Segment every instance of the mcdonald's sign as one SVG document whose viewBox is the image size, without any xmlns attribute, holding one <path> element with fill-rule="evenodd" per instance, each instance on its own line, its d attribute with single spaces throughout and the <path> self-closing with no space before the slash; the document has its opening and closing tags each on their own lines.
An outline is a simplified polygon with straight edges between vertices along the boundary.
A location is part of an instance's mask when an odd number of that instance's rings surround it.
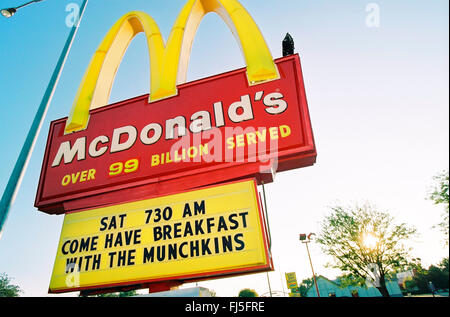
<svg viewBox="0 0 450 317">
<path fill-rule="evenodd" d="M 166 44 L 155 21 L 148 14 L 141 12 L 130 12 L 118 20 L 106 35 L 94 55 L 82 80 L 71 111 L 68 117 L 51 122 L 35 203 L 39 210 L 47 213 L 58 214 L 135 201 L 230 181 L 253 178 L 260 182 L 272 182 L 274 173 L 312 165 L 316 159 L 316 150 L 311 126 L 299 56 L 293 55 L 274 60 L 257 25 L 242 5 L 236 0 L 189 0 L 179 15 Z M 226 22 L 240 45 L 247 67 L 192 82 L 186 83 L 186 73 L 191 47 L 199 24 L 207 12 L 215 12 Z M 149 94 L 109 105 L 108 101 L 115 74 L 129 44 L 136 35 L 143 32 L 146 36 L 149 50 L 151 86 Z"/>
</svg>

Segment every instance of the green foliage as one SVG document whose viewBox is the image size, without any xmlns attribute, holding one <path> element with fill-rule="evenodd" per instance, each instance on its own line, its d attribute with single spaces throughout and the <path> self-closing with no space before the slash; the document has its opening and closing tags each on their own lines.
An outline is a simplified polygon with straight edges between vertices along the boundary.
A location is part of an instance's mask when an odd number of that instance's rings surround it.
<svg viewBox="0 0 450 317">
<path fill-rule="evenodd" d="M 137 295 L 136 289 L 131 291 L 111 293 L 108 293 L 92 295 L 87 295 L 90 297 L 116 297 L 114 298 L 121 297 L 131 297 Z M 80 295 L 81 297 L 81 294 Z"/>
<path fill-rule="evenodd" d="M 433 200 L 436 204 L 445 204 L 448 211 L 449 207 L 449 172 L 447 171 L 443 171 L 432 178 L 437 182 L 429 195 L 429 199 Z"/>
<path fill-rule="evenodd" d="M 209 289 L 210 295 L 212 297 L 217 297 L 217 294 L 215 290 Z"/>
<path fill-rule="evenodd" d="M 11 283 L 11 279 L 5 273 L 1 273 L 3 274 L 0 274 L 0 297 L 18 297 L 22 291 L 17 285 L 12 285 Z"/>
<path fill-rule="evenodd" d="M 430 280 L 434 285 L 437 289 L 449 289 L 449 273 L 448 269 L 444 269 L 433 265 L 429 267 L 428 272 L 428 276 Z"/>
<path fill-rule="evenodd" d="M 429 287 L 429 283 L 432 282 L 436 289 L 447 290 L 449 289 L 449 258 L 445 258 L 437 265 L 432 265 L 427 269 L 424 268 L 419 261 L 416 261 L 411 264 L 411 268 L 413 269 L 414 275 L 413 277 L 405 282 L 405 292 L 416 294 L 426 294 L 431 292 Z"/>
<path fill-rule="evenodd" d="M 443 233 L 445 237 L 445 242 L 447 246 L 449 242 L 449 171 L 444 171 L 433 177 L 434 181 L 436 182 L 430 193 L 428 195 L 428 199 L 432 200 L 436 204 L 444 205 L 444 212 L 442 215 L 442 221 L 437 225 Z"/>
<path fill-rule="evenodd" d="M 390 214 L 376 210 L 372 205 L 367 203 L 361 206 L 357 205 L 348 207 L 338 206 L 331 207 L 331 212 L 321 224 L 321 231 L 316 241 L 321 244 L 324 253 L 331 256 L 334 261 L 329 266 L 340 269 L 344 275 L 353 279 L 344 279 L 344 283 L 361 284 L 368 279 L 375 280 L 380 283 L 380 287 L 376 287 L 386 296 L 385 280 L 389 273 L 407 266 L 411 249 L 406 247 L 403 243 L 415 235 L 416 230 L 404 224 L 395 224 L 394 219 Z"/>
<path fill-rule="evenodd" d="M 119 294 L 117 293 L 105 293 L 103 294 L 91 295 L 91 297 L 103 297 L 101 298 L 105 297 L 109 298 L 110 297 L 119 297 Z"/>
<path fill-rule="evenodd" d="M 137 294 L 136 290 L 131 290 L 133 291 L 121 292 L 119 293 L 118 297 L 129 297 L 136 296 Z"/>
<path fill-rule="evenodd" d="M 239 292 L 238 297 L 258 297 L 258 295 L 255 290 L 250 289 L 246 288 L 248 289 L 243 289 Z"/>
<path fill-rule="evenodd" d="M 360 276 L 356 276 L 353 274 L 344 274 L 336 278 L 339 280 L 339 284 L 340 288 L 346 288 L 350 286 L 353 286 L 366 287 L 366 279 L 365 279 Z"/>
<path fill-rule="evenodd" d="M 309 279 L 304 279 L 300 284 L 299 282 L 299 286 L 300 296 L 303 297 L 307 297 L 307 292 L 310 287 L 314 285 L 314 279 L 312 278 L 307 278 Z"/>
<path fill-rule="evenodd" d="M 428 286 L 427 271 L 422 265 L 419 259 L 413 259 L 410 264 L 412 270 L 414 275 L 412 278 L 405 281 L 405 291 L 409 293 L 416 294 L 424 294 L 429 292 Z"/>
</svg>

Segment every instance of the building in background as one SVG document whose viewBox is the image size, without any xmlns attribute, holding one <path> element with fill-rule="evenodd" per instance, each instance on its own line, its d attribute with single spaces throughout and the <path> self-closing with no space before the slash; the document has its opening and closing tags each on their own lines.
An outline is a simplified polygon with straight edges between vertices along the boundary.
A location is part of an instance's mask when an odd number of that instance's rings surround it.
<svg viewBox="0 0 450 317">
<path fill-rule="evenodd" d="M 317 279 L 317 283 L 319 291 L 321 297 L 382 297 L 381 293 L 375 287 L 353 286 L 341 287 L 339 279 L 332 281 L 320 275 Z M 391 281 L 387 281 L 386 286 L 391 297 L 403 297 L 401 290 L 396 280 Z M 307 291 L 307 297 L 317 297 L 317 293 L 313 284 Z"/>
</svg>

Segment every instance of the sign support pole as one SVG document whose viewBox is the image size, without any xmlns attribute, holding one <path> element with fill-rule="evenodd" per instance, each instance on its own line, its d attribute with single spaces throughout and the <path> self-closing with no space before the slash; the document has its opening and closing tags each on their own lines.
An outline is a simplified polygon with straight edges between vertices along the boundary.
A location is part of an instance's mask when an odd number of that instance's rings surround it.
<svg viewBox="0 0 450 317">
<path fill-rule="evenodd" d="M 271 248 L 271 235 L 269 221 L 268 217 L 267 206 L 265 190 L 264 181 L 262 183 L 263 194 L 264 204 L 264 208 L 266 221 L 268 234 L 269 240 L 269 245 Z"/>
<path fill-rule="evenodd" d="M 88 0 L 84 0 L 81 7 L 79 19 L 74 25 L 71 30 L 62 52 L 53 73 L 40 105 L 37 111 L 25 141 L 3 194 L 0 204 L 0 239 L 2 234 L 4 225 L 10 209 L 13 204 L 22 180 L 30 159 L 38 136 L 43 123 L 50 104 L 64 65 L 76 34 L 87 4 Z"/>
<path fill-rule="evenodd" d="M 318 297 L 320 297 L 320 295 L 318 287 L 316 278 L 313 267 L 312 261 L 311 259 L 309 250 L 308 245 L 309 241 L 307 241 L 302 243 L 305 243 L 311 267 L 314 281 L 316 290 L 317 292 Z"/>
<path fill-rule="evenodd" d="M 264 207 L 266 222 L 268 232 L 269 242 L 269 246 L 271 249 L 271 237 L 269 223 L 267 209 L 266 197 L 265 193 L 264 182 L 262 182 L 263 193 L 264 203 Z M 272 293 L 269 276 L 268 272 L 266 272 L 269 289 L 270 295 L 270 297 L 272 297 Z"/>
</svg>

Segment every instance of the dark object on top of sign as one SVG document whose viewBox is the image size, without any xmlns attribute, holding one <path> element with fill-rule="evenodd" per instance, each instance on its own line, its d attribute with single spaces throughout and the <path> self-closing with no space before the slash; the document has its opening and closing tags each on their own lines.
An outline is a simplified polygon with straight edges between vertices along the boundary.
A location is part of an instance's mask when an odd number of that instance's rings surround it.
<svg viewBox="0 0 450 317">
<path fill-rule="evenodd" d="M 295 54 L 294 53 L 295 47 L 293 38 L 292 37 L 289 33 L 287 33 L 282 43 L 283 53 L 283 57 L 291 55 Z"/>
</svg>

